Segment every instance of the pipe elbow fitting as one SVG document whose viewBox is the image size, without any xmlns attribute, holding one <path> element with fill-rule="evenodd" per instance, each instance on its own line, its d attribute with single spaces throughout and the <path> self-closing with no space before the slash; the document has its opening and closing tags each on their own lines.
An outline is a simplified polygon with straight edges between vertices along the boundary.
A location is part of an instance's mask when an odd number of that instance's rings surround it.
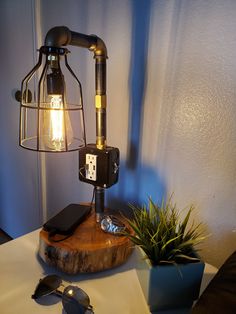
<svg viewBox="0 0 236 314">
<path fill-rule="evenodd" d="M 58 26 L 49 30 L 46 35 L 45 40 L 45 46 L 58 47 L 65 46 L 69 44 L 71 40 L 71 32 L 68 27 L 62 26 Z"/>
<path fill-rule="evenodd" d="M 96 46 L 93 50 L 94 50 L 95 57 L 99 57 L 99 56 L 104 58 L 108 58 L 107 54 L 107 50 L 106 46 L 104 42 L 101 38 L 97 37 L 97 41 Z"/>
</svg>

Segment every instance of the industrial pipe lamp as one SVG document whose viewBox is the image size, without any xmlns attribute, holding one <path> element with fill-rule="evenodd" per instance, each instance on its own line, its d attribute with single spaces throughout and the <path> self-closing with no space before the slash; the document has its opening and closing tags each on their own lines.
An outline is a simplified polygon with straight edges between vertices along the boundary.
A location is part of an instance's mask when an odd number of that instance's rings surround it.
<svg viewBox="0 0 236 314">
<path fill-rule="evenodd" d="M 94 35 L 87 35 L 71 31 L 67 27 L 61 26 L 50 29 L 46 36 L 44 45 L 39 50 L 39 58 L 38 62 L 25 78 L 23 79 L 19 96 L 21 102 L 20 111 L 20 121 L 19 144 L 24 148 L 41 152 L 65 152 L 79 150 L 79 180 L 92 184 L 95 188 L 95 204 L 96 220 L 100 221 L 104 211 L 104 190 L 117 182 L 119 169 L 119 149 L 107 146 L 106 139 L 106 68 L 107 50 L 103 40 Z M 86 48 L 94 53 L 95 65 L 95 97 L 96 119 L 96 144 L 87 144 L 86 140 L 83 105 L 83 99 L 81 83 L 69 65 L 67 59 L 69 51 L 64 47 L 69 45 Z M 66 83 L 64 77 L 67 73 L 69 76 Z M 46 61 L 43 66 L 43 59 Z"/>
</svg>

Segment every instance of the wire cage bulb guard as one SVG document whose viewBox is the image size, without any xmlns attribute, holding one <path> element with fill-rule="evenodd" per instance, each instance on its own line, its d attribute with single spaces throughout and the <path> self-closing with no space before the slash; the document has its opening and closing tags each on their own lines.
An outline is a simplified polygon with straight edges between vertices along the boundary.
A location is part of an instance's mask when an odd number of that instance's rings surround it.
<svg viewBox="0 0 236 314">
<path fill-rule="evenodd" d="M 104 211 L 104 189 L 116 183 L 118 179 L 117 165 L 119 164 L 119 155 L 116 148 L 107 146 L 106 121 L 106 109 L 107 105 L 106 88 L 106 59 L 108 58 L 106 45 L 102 39 L 95 35 L 88 35 L 72 31 L 65 26 L 57 26 L 50 29 L 45 36 L 44 44 L 39 51 L 39 61 L 24 79 L 21 86 L 21 92 L 15 95 L 16 99 L 21 101 L 20 112 L 20 119 L 19 142 L 20 146 L 31 150 L 43 152 L 63 152 L 79 150 L 79 160 L 83 160 L 86 155 L 92 148 L 93 154 L 102 156 L 99 160 L 99 169 L 108 169 L 104 172 L 109 175 L 105 177 L 103 171 L 100 171 L 98 179 L 87 182 L 95 186 L 95 205 L 96 219 L 99 223 Z M 86 143 L 82 90 L 80 82 L 68 64 L 67 59 L 68 50 L 64 47 L 69 45 L 84 48 L 94 53 L 95 67 L 95 79 L 96 143 L 89 147 Z M 86 177 L 79 176 L 79 179 L 84 182 L 88 181 Z M 79 169 L 82 169 L 87 165 L 83 162 Z M 45 65 L 42 67 L 42 59 L 45 59 Z M 66 83 L 66 87 L 65 84 L 63 73 L 65 75 Z M 64 63 L 59 61 L 63 59 Z"/>
<path fill-rule="evenodd" d="M 42 46 L 39 50 L 39 58 L 38 62 L 22 81 L 21 88 L 20 120 L 19 141 L 20 146 L 27 149 L 42 152 L 66 152 L 78 150 L 86 145 L 86 139 L 84 117 L 82 89 L 81 84 L 69 65 L 67 59 L 67 54 L 70 52 L 65 48 Z M 63 73 L 67 72 L 67 83 L 68 82 L 66 87 L 62 70 L 63 66 Z M 43 59 L 45 59 L 45 63 L 43 66 Z M 64 59 L 64 63 L 59 62 Z"/>
</svg>

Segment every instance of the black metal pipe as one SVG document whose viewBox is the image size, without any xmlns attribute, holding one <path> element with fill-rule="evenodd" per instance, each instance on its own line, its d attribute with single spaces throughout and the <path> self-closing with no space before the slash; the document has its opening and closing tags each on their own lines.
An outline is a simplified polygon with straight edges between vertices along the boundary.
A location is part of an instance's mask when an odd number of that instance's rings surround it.
<svg viewBox="0 0 236 314">
<path fill-rule="evenodd" d="M 104 189 L 100 187 L 95 187 L 95 205 L 96 221 L 99 222 L 101 221 L 102 215 L 104 211 Z"/>
<path fill-rule="evenodd" d="M 107 54 L 107 49 L 105 44 L 102 39 L 95 35 L 86 35 L 84 34 L 71 31 L 71 35 L 69 45 L 77 46 L 87 48 L 92 51 L 94 52 L 94 56 L 95 58 L 100 56 L 106 59 L 108 57 Z"/>
<path fill-rule="evenodd" d="M 106 94 L 106 59 L 102 57 L 96 57 L 95 68 L 95 84 L 96 94 L 98 95 L 102 95 Z"/>
<path fill-rule="evenodd" d="M 45 46 L 55 47 L 59 47 L 69 45 L 69 44 L 71 40 L 71 32 L 68 27 L 62 26 L 58 26 L 60 27 L 55 27 L 49 30 L 46 35 L 45 40 Z"/>
<path fill-rule="evenodd" d="M 94 51 L 95 59 L 97 55 L 106 59 L 107 57 L 107 51 L 106 46 L 102 39 L 98 37 L 95 35 L 87 35 L 80 33 L 72 31 L 68 28 L 64 26 L 58 26 L 49 30 L 46 35 L 45 40 L 45 46 L 58 47 L 70 45 L 87 48 L 92 51 Z"/>
</svg>

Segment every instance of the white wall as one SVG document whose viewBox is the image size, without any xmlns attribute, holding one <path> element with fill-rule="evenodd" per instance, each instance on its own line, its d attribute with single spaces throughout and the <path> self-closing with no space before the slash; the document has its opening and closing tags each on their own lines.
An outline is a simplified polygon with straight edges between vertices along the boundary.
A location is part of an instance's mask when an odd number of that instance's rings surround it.
<svg viewBox="0 0 236 314">
<path fill-rule="evenodd" d="M 150 32 L 150 45 L 148 63 L 148 80 L 144 107 L 142 159 L 144 164 L 152 165 L 161 175 L 164 179 L 167 192 L 174 191 L 177 203 L 183 205 L 193 202 L 197 207 L 196 220 L 206 222 L 207 230 L 211 235 L 203 248 L 203 256 L 212 263 L 219 266 L 228 255 L 236 249 L 236 191 L 235 187 L 236 177 L 236 96 L 235 92 L 236 54 L 236 23 L 235 19 L 236 1 L 169 1 L 168 4 L 160 1 L 154 1 Z M 148 125 L 155 125 L 157 129 L 154 136 Z M 147 152 L 152 146 L 152 153 Z"/>
<path fill-rule="evenodd" d="M 19 134 L 18 130 L 19 112 L 19 103 L 15 100 L 14 95 L 15 91 L 20 88 L 21 81 L 26 74 L 35 62 L 34 58 L 35 50 L 34 42 L 36 38 L 34 32 L 34 1 L 28 0 L 0 0 L 0 40 L 1 44 L 0 55 L 1 68 L 0 93 L 0 195 L 0 227 L 13 237 L 16 237 L 32 230 L 40 226 L 42 220 L 40 208 L 40 193 L 38 169 L 38 155 L 28 151 L 19 148 L 18 142 Z"/>
<path fill-rule="evenodd" d="M 112 208 L 126 207 L 128 202 L 144 202 L 149 194 L 155 201 L 174 192 L 174 198 L 180 207 L 193 203 L 197 208 L 194 219 L 206 223 L 207 232 L 212 235 L 204 244 L 202 254 L 203 258 L 218 267 L 229 254 L 235 250 L 236 236 L 236 195 L 235 191 L 236 175 L 236 96 L 235 92 L 236 54 L 236 2 L 228 0 L 183 0 L 175 1 L 157 0 L 153 1 L 125 0 L 79 0 L 41 0 L 42 12 L 42 32 L 44 36 L 49 28 L 58 25 L 65 25 L 75 31 L 90 34 L 96 34 L 103 38 L 108 48 L 108 144 L 120 148 L 121 154 L 120 178 L 118 184 L 107 191 L 107 204 Z M 78 166 L 76 153 L 46 156 L 47 174 L 47 208 L 49 216 L 70 202 L 90 200 L 91 194 L 91 187 L 78 181 L 77 176 Z M 70 47 L 72 53 L 69 59 L 71 66 L 78 73 L 83 85 L 86 110 L 86 120 L 89 141 L 94 142 L 95 137 L 94 86 L 94 61 L 90 52 L 78 48 Z M 17 152 L 17 155 L 10 154 L 11 164 L 18 163 L 18 168 L 30 170 L 35 157 L 29 153 Z M 12 66 L 12 79 L 17 81 L 28 66 L 24 62 L 30 62 L 21 51 L 21 61 Z M 22 184 L 18 180 L 14 187 L 15 193 L 21 194 Z M 8 80 L 6 86 L 9 90 L 18 83 Z M 37 185 L 36 178 L 32 172 L 30 183 Z M 13 6 L 16 11 L 21 1 L 15 0 Z M 30 45 L 32 38 L 29 34 L 26 44 Z M 4 216 L 11 204 L 4 206 Z M 10 180 L 5 175 L 4 186 Z M 21 34 L 22 23 L 17 28 Z M 25 203 L 18 202 L 21 209 Z M 18 117 L 10 116 L 12 121 Z M 15 129 L 10 138 L 14 138 Z M 25 194 L 24 199 L 31 196 Z"/>
</svg>

